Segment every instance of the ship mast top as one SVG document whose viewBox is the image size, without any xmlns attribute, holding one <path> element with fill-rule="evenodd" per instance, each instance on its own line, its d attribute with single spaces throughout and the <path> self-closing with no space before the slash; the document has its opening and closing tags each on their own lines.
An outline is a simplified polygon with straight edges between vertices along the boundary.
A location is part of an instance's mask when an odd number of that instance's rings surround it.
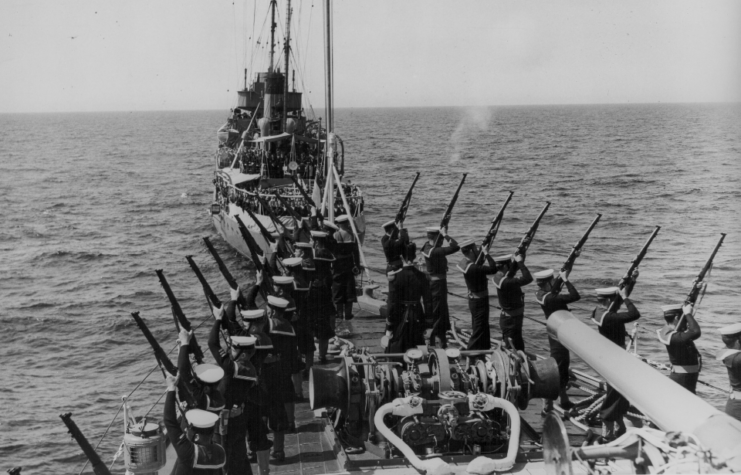
<svg viewBox="0 0 741 475">
<path fill-rule="evenodd" d="M 283 133 L 287 131 L 287 115 L 288 93 L 288 78 L 289 64 L 290 42 L 290 31 L 291 13 L 292 13 L 290 0 L 288 0 L 287 7 L 286 34 L 284 41 L 285 71 L 283 86 L 283 101 L 282 124 Z"/>
<path fill-rule="evenodd" d="M 268 72 L 271 73 L 273 72 L 274 63 L 275 45 L 275 30 L 276 28 L 275 15 L 277 3 L 277 0 L 271 0 L 271 36 L 270 59 Z"/>
</svg>

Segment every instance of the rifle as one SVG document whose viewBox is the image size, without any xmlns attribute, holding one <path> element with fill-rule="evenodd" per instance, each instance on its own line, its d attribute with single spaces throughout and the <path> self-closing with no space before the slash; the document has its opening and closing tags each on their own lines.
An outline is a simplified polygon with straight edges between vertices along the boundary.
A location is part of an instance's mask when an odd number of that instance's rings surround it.
<svg viewBox="0 0 741 475">
<path fill-rule="evenodd" d="M 456 203 L 461 189 L 466 179 L 467 173 L 464 173 L 462 179 L 445 212 L 441 221 L 440 225 L 440 229 L 447 228 L 449 222 L 452 216 L 452 211 Z M 438 234 L 433 247 L 437 247 L 441 234 Z"/>
<path fill-rule="evenodd" d="M 688 294 L 687 298 L 685 300 L 685 305 L 690 304 L 695 305 L 701 288 L 697 284 L 703 282 L 707 274 L 712 267 L 714 259 L 725 238 L 726 233 L 721 233 L 721 237 L 708 260 L 696 278 L 693 287 Z"/>
<path fill-rule="evenodd" d="M 210 241 L 208 237 L 203 237 L 203 241 L 204 241 L 210 253 L 216 262 L 222 275 L 225 279 L 232 290 L 236 290 L 238 286 L 236 281 L 222 260 Z"/>
<path fill-rule="evenodd" d="M 250 217 L 255 223 L 259 229 L 264 239 L 271 244 L 276 242 L 275 240 L 261 222 L 249 208 L 245 208 L 246 211 Z"/>
<path fill-rule="evenodd" d="M 542 210 L 521 241 L 517 248 L 516 253 L 524 256 L 530 245 L 538 229 L 540 222 L 544 215 L 551 205 L 551 201 L 546 201 L 546 205 Z"/>
<path fill-rule="evenodd" d="M 165 277 L 162 269 L 158 269 L 156 272 L 162 286 L 170 302 L 174 320 L 178 332 L 181 328 L 189 332 L 192 330 L 192 326 L 182 310 Z M 204 356 L 202 351 L 196 340 L 195 334 L 193 334 L 191 338 L 189 346 L 197 362 L 201 364 L 203 361 Z"/>
<path fill-rule="evenodd" d="M 661 228 L 660 226 L 657 226 L 649 238 L 631 264 L 626 273 L 617 286 L 621 289 L 625 288 L 627 285 L 627 296 L 631 293 L 633 288 L 632 275 L 635 270 L 640 264 L 645 256 L 649 247 Z M 611 304 L 608 309 L 608 312 L 616 312 L 620 307 L 622 303 L 622 298 L 616 298 Z"/>
<path fill-rule="evenodd" d="M 570 271 L 573 267 L 575 261 L 579 253 L 586 242 L 591 232 L 598 222 L 602 215 L 598 213 L 596 217 L 591 224 L 588 229 L 578 242 L 574 246 L 568 257 L 561 268 L 562 272 Z M 556 296 L 560 291 L 563 284 L 563 281 L 560 274 L 553 283 L 551 293 Z"/>
<path fill-rule="evenodd" d="M 139 314 L 139 312 L 132 312 L 131 315 L 149 343 L 153 350 L 155 358 L 159 365 L 165 377 L 165 371 L 176 377 L 178 371 L 177 367 L 172 362 L 155 338 Z M 197 403 L 193 388 L 189 382 L 193 379 L 191 375 L 182 375 L 178 380 L 178 396 L 187 403 L 190 409 L 197 408 Z"/>
<path fill-rule="evenodd" d="M 499 227 L 503 218 L 503 214 L 512 197 L 514 192 L 510 190 L 509 194 L 497 215 L 492 221 L 491 225 L 483 241 L 481 250 L 475 264 L 480 264 L 484 258 L 484 256 L 488 254 L 492 244 L 498 232 Z"/>
<path fill-rule="evenodd" d="M 401 225 L 405 219 L 408 209 L 411 201 L 413 190 L 417 182 L 421 172 L 417 172 L 414 180 L 401 204 L 399 209 L 396 215 L 395 221 Z"/>
<path fill-rule="evenodd" d="M 295 176 L 291 175 L 291 178 L 300 193 L 308 204 L 313 207 L 317 210 L 317 219 L 323 222 L 323 217 L 321 213 L 321 210 L 303 188 L 298 181 Z"/>
<path fill-rule="evenodd" d="M 257 190 L 255 194 L 258 201 L 261 205 L 270 218 L 276 232 L 280 234 L 281 232 L 278 224 L 279 220 L 271 206 L 260 196 Z M 274 242 L 274 239 L 269 242 Z M 260 223 L 258 226 L 262 226 Z"/>
<path fill-rule="evenodd" d="M 267 296 L 272 290 L 272 283 L 268 266 L 263 266 L 261 259 L 263 256 L 258 252 L 259 247 L 239 216 L 235 216 L 239 226 L 240 232 L 250 251 L 252 259 L 257 271 L 262 273 L 263 278 L 263 282 L 260 286 L 260 291 L 266 301 L 267 301 Z"/>
<path fill-rule="evenodd" d="M 213 305 L 217 307 L 221 307 L 221 302 L 217 295 L 214 292 L 193 259 L 189 254 L 186 258 L 191 268 L 197 277 L 203 288 L 204 293 L 206 297 L 211 303 Z"/>
<path fill-rule="evenodd" d="M 94 472 L 97 475 L 112 475 L 108 468 L 82 433 L 75 423 L 71 418 L 72 414 L 70 413 L 65 414 L 60 414 L 60 417 L 69 430 L 69 432 L 78 444 L 91 464 Z"/>
</svg>

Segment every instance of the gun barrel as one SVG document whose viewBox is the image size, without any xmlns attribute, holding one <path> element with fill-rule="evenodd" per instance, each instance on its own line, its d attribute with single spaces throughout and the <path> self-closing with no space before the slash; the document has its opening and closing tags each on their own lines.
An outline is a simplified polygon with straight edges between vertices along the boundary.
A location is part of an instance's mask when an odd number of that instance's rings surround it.
<svg viewBox="0 0 741 475">
<path fill-rule="evenodd" d="M 413 182 L 404 198 L 396 215 L 397 222 L 403 222 L 406 216 L 411 200 L 414 188 L 420 176 L 420 172 L 416 172 L 416 175 Z"/>
<path fill-rule="evenodd" d="M 546 201 L 546 204 L 537 217 L 531 226 L 523 237 L 518 247 L 518 252 L 522 254 L 526 252 L 532 242 L 539 227 L 540 222 L 547 211 L 551 205 L 551 201 Z"/>
<path fill-rule="evenodd" d="M 203 240 L 207 247 L 210 253 L 216 262 L 222 275 L 225 279 L 230 287 L 232 289 L 236 290 L 237 286 L 238 286 L 236 281 L 221 258 L 208 237 L 203 237 Z"/>
<path fill-rule="evenodd" d="M 65 414 L 60 414 L 60 417 L 72 436 L 78 444 L 90 462 L 96 475 L 110 475 L 110 471 L 100 458 L 95 450 L 72 419 L 72 413 L 67 413 Z"/>
<path fill-rule="evenodd" d="M 703 268 L 698 275 L 696 279 L 697 283 L 703 282 L 706 276 L 713 264 L 714 259 L 724 240 L 726 236 L 726 233 L 721 233 L 721 237 L 715 247 L 709 258 Z M 697 286 L 693 286 L 689 293 L 685 303 L 695 303 L 699 294 L 699 289 Z"/>
<path fill-rule="evenodd" d="M 210 286 L 208 282 L 196 264 L 191 256 L 186 256 L 186 259 L 201 284 L 203 289 L 206 296 L 211 302 L 214 306 L 221 307 L 221 301 Z"/>
<path fill-rule="evenodd" d="M 139 312 L 132 312 L 131 315 L 149 343 L 153 350 L 155 358 L 162 367 L 172 375 L 177 375 L 177 369 L 164 351 L 151 332 L 146 324 L 140 316 Z"/>
</svg>

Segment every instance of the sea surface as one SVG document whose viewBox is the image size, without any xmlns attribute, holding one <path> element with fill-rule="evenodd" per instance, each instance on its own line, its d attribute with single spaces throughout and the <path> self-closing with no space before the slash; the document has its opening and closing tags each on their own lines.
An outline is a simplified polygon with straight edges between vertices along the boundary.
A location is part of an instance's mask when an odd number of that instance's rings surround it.
<svg viewBox="0 0 741 475">
<path fill-rule="evenodd" d="M 154 272 L 162 268 L 202 343 L 206 340 L 209 313 L 199 284 L 184 259 L 191 253 L 221 297 L 227 298 L 227 288 L 200 241 L 209 235 L 240 282 L 248 283 L 252 277 L 251 264 L 228 249 L 211 225 L 209 214 L 215 133 L 229 111 L 0 115 L 0 418 L 0 471 L 22 464 L 24 474 L 79 473 L 85 459 L 58 416 L 68 411 L 93 445 L 99 442 L 127 394 L 138 415 L 160 416 L 162 407 L 155 403 L 166 389 L 149 347 L 129 315 L 139 310 L 166 351 L 173 347 L 177 338 L 167 301 Z M 452 236 L 482 238 L 508 191 L 514 191 L 492 254 L 511 252 L 547 200 L 552 202 L 526 260 L 532 271 L 558 267 L 597 213 L 603 213 L 570 277 L 584 298 L 571 309 L 586 322 L 595 303 L 593 289 L 616 283 L 657 224 L 663 227 L 645 259 L 633 297 L 641 313 L 638 349 L 642 356 L 666 364 L 667 356 L 652 334 L 662 323 L 660 305 L 681 302 L 723 231 L 728 236 L 718 254 L 698 316 L 704 334 L 697 343 L 704 360 L 701 381 L 727 389 L 726 371 L 713 357 L 721 345 L 717 328 L 738 321 L 741 304 L 741 104 L 652 105 L 381 109 L 338 109 L 335 128 L 345 142 L 347 175 L 366 195 L 366 256 L 371 267 L 383 268 L 380 224 L 392 218 L 416 171 L 421 172 L 406 225 L 421 246 L 425 226 L 437 224 L 463 172 L 469 174 L 448 230 Z M 108 464 L 121 443 L 122 419 L 120 413 L 98 450 Z M 526 319 L 526 344 L 536 352 L 546 353 L 545 329 Z M 451 310 L 459 325 L 468 326 L 466 301 L 450 296 Z M 699 395 L 721 408 L 725 397 L 721 391 L 700 384 Z M 452 269 L 460 256 L 452 256 L 449 284 L 453 293 L 464 294 L 463 279 Z M 542 320 L 532 285 L 527 290 L 526 315 Z M 492 309 L 492 327 L 496 335 L 499 315 Z M 124 473 L 120 459 L 113 471 Z"/>
</svg>

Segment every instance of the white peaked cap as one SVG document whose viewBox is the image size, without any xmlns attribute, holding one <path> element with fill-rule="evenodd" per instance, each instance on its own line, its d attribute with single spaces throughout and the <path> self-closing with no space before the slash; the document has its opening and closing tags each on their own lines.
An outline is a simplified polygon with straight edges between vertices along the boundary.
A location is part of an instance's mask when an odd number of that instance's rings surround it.
<svg viewBox="0 0 741 475">
<path fill-rule="evenodd" d="M 461 249 L 475 244 L 477 242 L 473 239 L 468 238 L 463 240 L 459 243 L 458 244 Z"/>
<path fill-rule="evenodd" d="M 198 429 L 207 429 L 213 427 L 219 418 L 219 416 L 213 413 L 203 410 L 197 409 L 193 409 L 186 412 L 185 416 L 189 424 Z"/>
<path fill-rule="evenodd" d="M 273 279 L 274 283 L 280 285 L 292 284 L 294 282 L 294 278 L 290 276 L 274 276 Z M 301 260 L 302 259 L 298 259 L 300 264 Z"/>
<path fill-rule="evenodd" d="M 224 376 L 224 370 L 220 367 L 216 365 L 212 364 L 199 364 L 193 368 L 195 374 L 198 379 L 203 382 L 207 384 L 215 383 L 221 380 Z"/>
<path fill-rule="evenodd" d="M 384 229 L 396 224 L 396 221 L 394 220 L 390 220 L 382 225 L 382 226 Z"/>
<path fill-rule="evenodd" d="M 265 316 L 265 310 L 263 309 L 256 309 L 252 310 L 245 310 L 241 311 L 242 317 L 245 320 L 251 320 L 261 318 Z"/>
<path fill-rule="evenodd" d="M 335 221 L 339 223 L 342 222 L 346 222 L 350 219 L 348 215 L 344 214 L 335 218 Z"/>
<path fill-rule="evenodd" d="M 438 226 L 434 226 L 430 227 L 426 227 L 426 232 L 429 233 L 439 233 L 440 231 L 440 227 Z"/>
<path fill-rule="evenodd" d="M 494 261 L 497 262 L 502 262 L 511 261 L 511 260 L 513 256 L 512 254 L 509 254 L 505 255 L 501 255 L 493 258 Z"/>
<path fill-rule="evenodd" d="M 612 287 L 595 289 L 595 293 L 596 292 L 598 296 L 608 296 L 613 295 L 619 292 L 619 287 L 615 286 Z"/>
<path fill-rule="evenodd" d="M 295 243 L 294 247 L 303 248 L 312 248 L 312 244 L 307 242 L 298 242 L 296 243 Z M 319 231 L 311 231 L 312 234 Z M 326 236 L 326 233 L 323 234 Z"/>
<path fill-rule="evenodd" d="M 683 306 L 683 304 L 673 304 L 669 305 L 665 305 L 660 307 L 661 309 L 664 313 L 681 310 Z"/>
<path fill-rule="evenodd" d="M 535 279 L 538 280 L 542 280 L 547 279 L 553 276 L 554 274 L 554 270 L 552 269 L 545 269 L 547 270 L 540 271 L 532 274 Z"/>
<path fill-rule="evenodd" d="M 722 335 L 735 335 L 741 333 L 741 323 L 738 323 L 726 326 L 719 329 L 719 333 Z"/>
<path fill-rule="evenodd" d="M 290 257 L 292 258 L 287 258 L 282 260 L 282 264 L 287 267 L 292 267 L 301 265 L 302 261 L 302 259 L 298 257 Z"/>
<path fill-rule="evenodd" d="M 311 232 L 311 236 L 314 237 L 322 238 L 327 237 L 327 233 L 323 231 L 319 231 L 313 230 Z"/>
<path fill-rule="evenodd" d="M 257 339 L 251 336 L 231 336 L 231 342 L 232 346 L 239 347 L 239 348 L 246 347 L 255 346 Z"/>
<path fill-rule="evenodd" d="M 268 305 L 279 308 L 286 308 L 289 304 L 288 300 L 278 297 L 271 295 L 269 295 L 267 301 L 268 299 Z"/>
</svg>

